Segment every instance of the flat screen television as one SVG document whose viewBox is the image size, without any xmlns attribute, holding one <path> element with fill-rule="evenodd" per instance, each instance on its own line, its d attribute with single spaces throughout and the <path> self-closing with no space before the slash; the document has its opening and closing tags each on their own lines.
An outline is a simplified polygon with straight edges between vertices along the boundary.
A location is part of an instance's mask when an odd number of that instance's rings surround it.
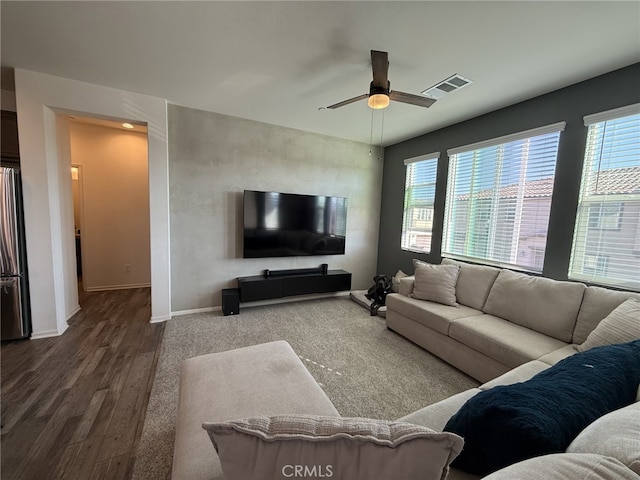
<svg viewBox="0 0 640 480">
<path fill-rule="evenodd" d="M 244 190 L 244 238 L 243 257 L 248 258 L 322 255 L 337 255 L 345 253 L 347 199 L 343 197 L 320 196 L 285 193 Z"/>
</svg>

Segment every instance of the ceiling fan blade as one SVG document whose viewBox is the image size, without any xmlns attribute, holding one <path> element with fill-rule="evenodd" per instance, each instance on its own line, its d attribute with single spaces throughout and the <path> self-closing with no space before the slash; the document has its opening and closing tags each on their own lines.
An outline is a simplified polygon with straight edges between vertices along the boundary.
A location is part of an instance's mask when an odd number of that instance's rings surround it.
<svg viewBox="0 0 640 480">
<path fill-rule="evenodd" d="M 371 50 L 371 55 L 373 78 L 372 86 L 387 89 L 388 87 L 388 70 L 389 66 L 388 57 L 388 53 L 386 52 Z"/>
<path fill-rule="evenodd" d="M 340 102 L 326 107 L 328 109 L 335 109 L 366 98 L 370 95 L 364 94 L 359 96 L 346 100 Z"/>
<path fill-rule="evenodd" d="M 428 108 L 429 107 L 434 104 L 436 100 L 420 95 L 416 95 L 398 91 L 391 91 L 389 94 L 390 99 L 396 101 L 409 104 Z"/>
</svg>

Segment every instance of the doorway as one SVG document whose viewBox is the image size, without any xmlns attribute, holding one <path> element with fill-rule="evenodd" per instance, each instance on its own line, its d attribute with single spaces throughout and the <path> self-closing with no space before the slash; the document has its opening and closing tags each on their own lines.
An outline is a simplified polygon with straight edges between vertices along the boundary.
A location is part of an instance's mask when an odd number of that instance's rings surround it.
<svg viewBox="0 0 640 480">
<path fill-rule="evenodd" d="M 82 277 L 82 243 L 81 239 L 82 231 L 82 205 L 83 201 L 82 196 L 82 165 L 72 164 L 71 168 L 72 188 L 73 211 L 75 243 L 76 263 L 76 272 L 78 283 L 78 293 L 83 292 Z"/>
<path fill-rule="evenodd" d="M 86 292 L 151 287 L 151 261 L 148 156 L 148 142 L 146 126 L 141 125 L 125 127 L 119 122 L 75 116 L 69 116 L 69 126 L 74 235 L 79 298 Z"/>
<path fill-rule="evenodd" d="M 30 279 L 31 296 L 39 300 L 32 303 L 33 339 L 61 335 L 68 327 L 67 321 L 77 310 L 77 294 L 71 198 L 70 159 L 68 152 L 69 134 L 61 135 L 66 127 L 58 121 L 62 116 L 79 115 L 115 119 L 136 119 L 149 126 L 148 145 L 149 189 L 152 231 L 151 253 L 153 261 L 150 322 L 161 322 L 171 318 L 171 272 L 169 234 L 169 164 L 167 103 L 166 99 L 20 69 L 15 69 L 15 83 L 21 99 L 17 106 L 21 138 L 28 139 L 21 147 L 22 152 L 23 178 L 35 188 L 33 197 L 25 206 L 25 217 L 29 255 L 29 265 L 39 272 Z"/>
</svg>

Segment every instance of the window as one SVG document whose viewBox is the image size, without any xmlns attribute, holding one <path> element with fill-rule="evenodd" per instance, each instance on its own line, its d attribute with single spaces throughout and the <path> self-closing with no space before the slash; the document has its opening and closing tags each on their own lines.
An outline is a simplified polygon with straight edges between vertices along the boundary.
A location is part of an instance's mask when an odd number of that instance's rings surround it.
<svg viewBox="0 0 640 480">
<path fill-rule="evenodd" d="M 418 252 L 429 253 L 431 249 L 431 244 L 436 178 L 439 152 L 405 160 L 406 170 L 404 206 L 401 242 L 401 249 Z"/>
<path fill-rule="evenodd" d="M 604 276 L 607 274 L 607 270 L 609 258 L 605 256 L 602 256 L 585 254 L 583 260 L 582 272 L 598 276 Z"/>
<path fill-rule="evenodd" d="M 607 203 L 602 202 L 598 203 L 595 203 L 589 206 L 589 229 L 606 230 L 617 230 L 621 228 L 622 203 L 618 202 Z"/>
<path fill-rule="evenodd" d="M 569 278 L 605 285 L 640 290 L 640 252 L 637 247 L 640 236 L 640 104 L 584 117 L 588 129 L 582 179 L 569 271 Z"/>
<path fill-rule="evenodd" d="M 433 208 L 420 208 L 416 209 L 417 220 L 420 221 L 425 221 L 432 222 L 433 218 Z"/>
<path fill-rule="evenodd" d="M 448 151 L 450 160 L 445 213 L 443 255 L 461 259 L 479 260 L 485 263 L 514 267 L 529 271 L 542 272 L 560 132 L 564 129 L 564 122 L 454 149 Z"/>
</svg>

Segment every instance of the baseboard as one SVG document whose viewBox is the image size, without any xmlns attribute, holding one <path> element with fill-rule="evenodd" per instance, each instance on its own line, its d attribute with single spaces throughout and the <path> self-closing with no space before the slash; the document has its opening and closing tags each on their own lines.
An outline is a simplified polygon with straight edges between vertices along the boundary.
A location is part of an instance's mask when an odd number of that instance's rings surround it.
<svg viewBox="0 0 640 480">
<path fill-rule="evenodd" d="M 344 292 L 340 292 L 306 295 L 302 295 L 259 301 L 240 303 L 241 308 L 246 307 L 264 306 L 276 304 L 296 302 L 300 301 L 325 298 L 331 298 L 344 296 L 348 296 L 350 292 L 345 290 Z M 208 313 L 222 310 L 222 306 L 215 306 L 209 307 L 176 311 L 171 312 L 171 318 L 178 316 L 201 313 Z"/>
<path fill-rule="evenodd" d="M 151 287 L 151 283 L 142 283 L 138 284 L 114 285 L 108 286 L 86 287 L 85 290 L 87 292 L 93 292 L 102 291 L 117 290 L 130 289 Z"/>
<path fill-rule="evenodd" d="M 215 311 L 219 311 L 223 308 L 220 306 L 212 306 L 214 307 L 209 307 L 183 310 L 179 311 L 171 312 L 171 317 L 187 315 L 192 314 L 203 313 L 207 313 Z"/>
<path fill-rule="evenodd" d="M 76 305 L 68 315 L 66 319 L 67 322 L 76 314 L 81 310 L 81 306 L 79 305 L 80 304 Z"/>
<path fill-rule="evenodd" d="M 41 339 L 45 338 L 56 337 L 60 335 L 60 333 L 56 330 L 47 330 L 49 331 L 33 332 L 31 335 L 30 339 L 34 340 L 37 339 Z"/>
<path fill-rule="evenodd" d="M 152 317 L 151 316 L 150 323 L 161 323 L 171 319 L 171 315 L 166 315 L 162 316 L 158 316 Z"/>
</svg>

